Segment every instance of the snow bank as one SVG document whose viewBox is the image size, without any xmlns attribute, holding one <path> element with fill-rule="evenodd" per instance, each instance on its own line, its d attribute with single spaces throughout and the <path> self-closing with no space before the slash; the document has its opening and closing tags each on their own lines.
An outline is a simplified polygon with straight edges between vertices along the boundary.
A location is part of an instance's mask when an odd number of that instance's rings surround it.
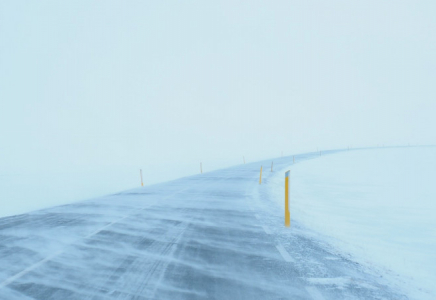
<svg viewBox="0 0 436 300">
<path fill-rule="evenodd" d="M 301 162 L 291 166 L 291 219 L 319 233 L 320 237 L 338 249 L 352 255 L 358 261 L 365 265 L 370 265 L 381 271 L 383 276 L 396 280 L 398 285 L 413 298 L 422 299 L 436 299 L 436 216 L 436 148 L 432 147 L 420 148 L 392 148 L 351 151 L 323 156 L 318 159 Z M 272 183 L 274 198 L 279 206 L 283 207 L 283 176 L 276 176 Z"/>
</svg>

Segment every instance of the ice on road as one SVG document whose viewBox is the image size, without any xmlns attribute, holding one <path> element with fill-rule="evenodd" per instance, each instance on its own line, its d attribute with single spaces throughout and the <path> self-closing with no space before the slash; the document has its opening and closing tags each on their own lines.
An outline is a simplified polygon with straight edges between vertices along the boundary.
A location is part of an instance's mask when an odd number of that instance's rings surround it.
<svg viewBox="0 0 436 300">
<path fill-rule="evenodd" d="M 0 300 L 29 299 L 251 299 L 408 299 L 389 285 L 389 281 L 316 239 L 299 222 L 294 222 L 291 209 L 291 229 L 283 226 L 283 208 L 275 204 L 274 196 L 270 191 L 272 181 L 284 176 L 284 172 L 292 163 L 292 156 L 274 160 L 274 172 L 264 169 L 262 185 L 258 183 L 259 165 L 269 166 L 271 161 L 248 164 L 124 192 L 101 198 L 0 219 Z M 299 162 L 318 157 L 318 153 L 295 156 Z"/>
</svg>

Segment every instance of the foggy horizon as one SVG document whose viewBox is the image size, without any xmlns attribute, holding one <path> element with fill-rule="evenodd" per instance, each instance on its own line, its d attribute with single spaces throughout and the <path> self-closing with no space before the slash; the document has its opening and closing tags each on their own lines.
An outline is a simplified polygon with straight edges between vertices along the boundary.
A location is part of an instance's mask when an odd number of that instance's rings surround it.
<svg viewBox="0 0 436 300">
<path fill-rule="evenodd" d="M 0 176 L 17 175 L 17 181 L 28 182 L 54 173 L 63 182 L 80 182 L 83 173 L 94 174 L 104 173 L 120 185 L 105 184 L 101 192 L 134 187 L 139 183 L 139 169 L 143 169 L 145 185 L 199 173 L 200 161 L 205 172 L 241 163 L 244 155 L 247 162 L 304 152 L 352 147 L 436 144 L 435 57 L 436 40 L 435 3 L 431 1 L 379 2 L 311 1 L 197 2 L 131 2 L 47 1 L 41 2 L 3 1 L 0 5 L 0 137 Z M 106 179 L 93 174 L 94 185 Z"/>
</svg>

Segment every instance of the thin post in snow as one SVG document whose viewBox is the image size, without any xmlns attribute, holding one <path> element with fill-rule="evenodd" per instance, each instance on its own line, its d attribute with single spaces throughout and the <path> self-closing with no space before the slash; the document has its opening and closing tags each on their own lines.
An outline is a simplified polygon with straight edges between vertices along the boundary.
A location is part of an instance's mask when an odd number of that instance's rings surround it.
<svg viewBox="0 0 436 300">
<path fill-rule="evenodd" d="M 262 165 L 260 169 L 260 173 L 259 184 L 263 183 L 262 182 Z"/>
<path fill-rule="evenodd" d="M 289 184 L 290 170 L 288 170 L 285 174 L 285 225 L 286 227 L 290 227 L 290 220 L 289 201 Z"/>
</svg>

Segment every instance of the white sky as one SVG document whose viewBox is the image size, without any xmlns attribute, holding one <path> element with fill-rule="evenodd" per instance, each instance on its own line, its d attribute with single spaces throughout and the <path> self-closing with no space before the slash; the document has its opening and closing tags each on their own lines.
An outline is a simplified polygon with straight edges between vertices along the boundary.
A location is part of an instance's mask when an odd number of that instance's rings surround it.
<svg viewBox="0 0 436 300">
<path fill-rule="evenodd" d="M 243 154 L 248 161 L 300 152 L 340 147 L 436 143 L 436 17 L 435 1 L 123 1 L 4 1 L 0 1 L 0 174 L 42 173 L 131 168 L 136 180 L 138 168 L 143 168 L 146 182 L 151 183 L 198 172 L 201 160 L 205 170 L 241 163 Z"/>
</svg>

